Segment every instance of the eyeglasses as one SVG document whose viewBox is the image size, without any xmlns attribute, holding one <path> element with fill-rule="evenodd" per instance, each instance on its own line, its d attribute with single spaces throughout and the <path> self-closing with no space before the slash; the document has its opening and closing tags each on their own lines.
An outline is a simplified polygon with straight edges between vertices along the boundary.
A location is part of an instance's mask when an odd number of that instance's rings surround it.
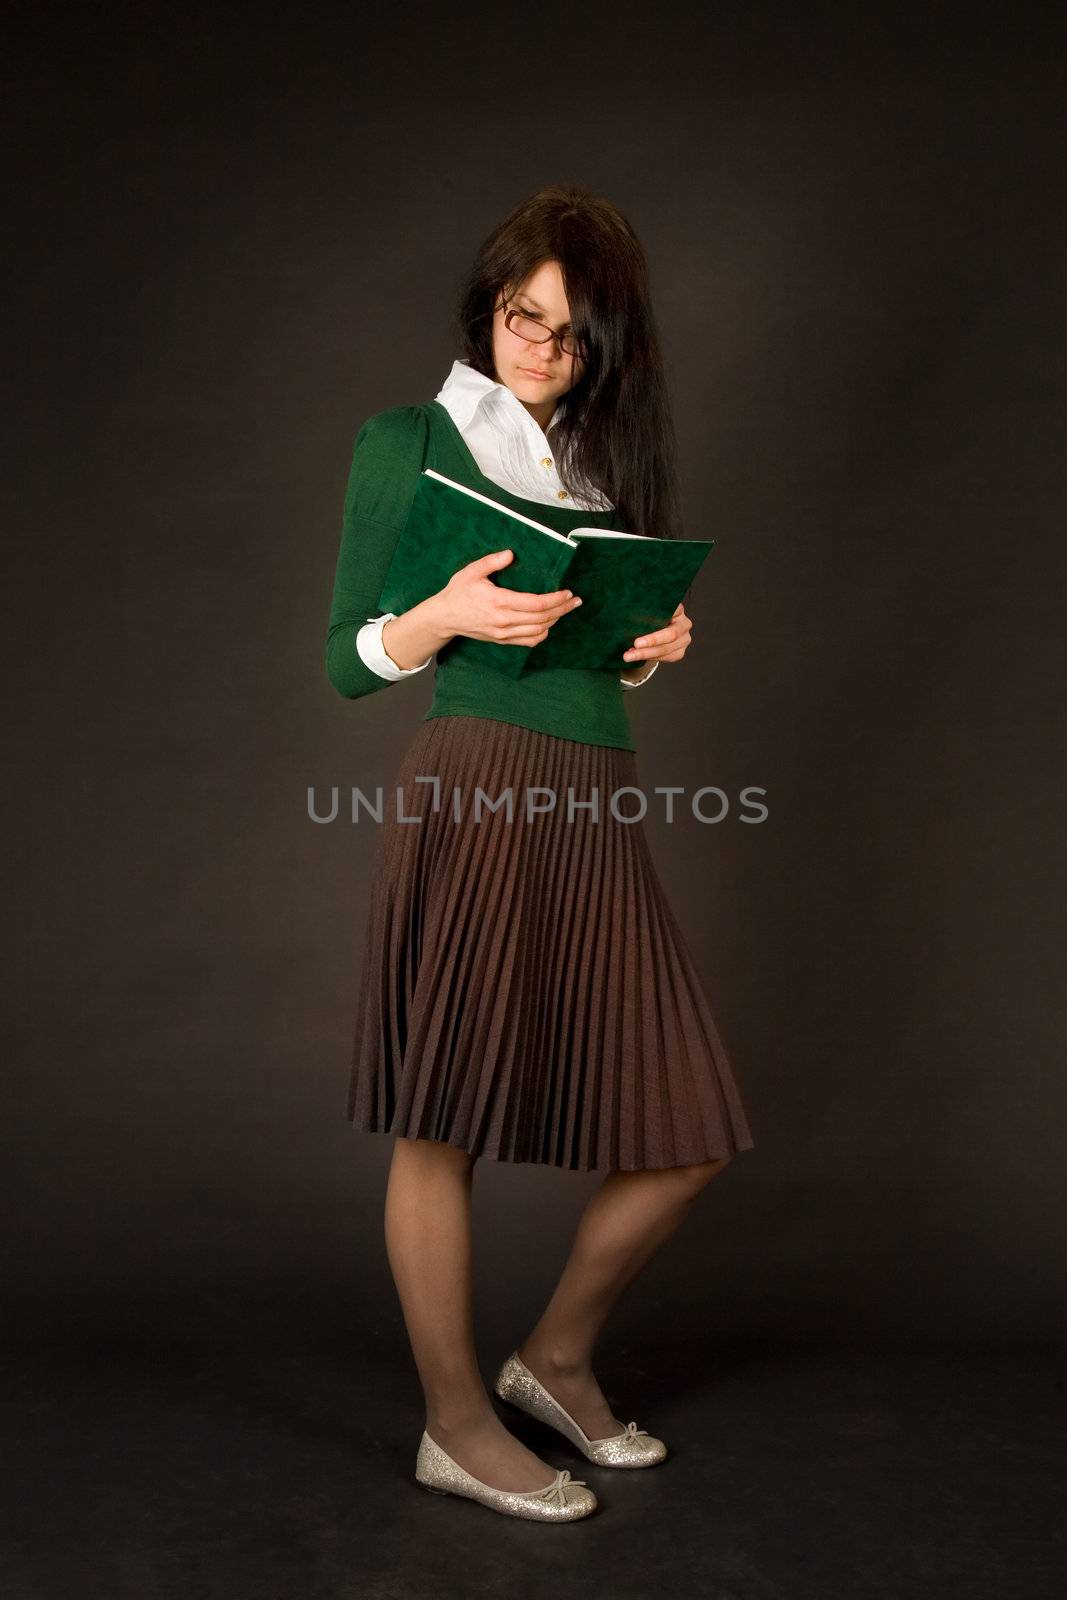
<svg viewBox="0 0 1067 1600">
<path fill-rule="evenodd" d="M 587 348 L 572 330 L 561 336 L 532 315 L 523 313 L 515 309 L 506 309 L 504 321 L 506 328 L 523 340 L 539 344 L 557 340 L 563 353 L 585 360 L 587 356 Z"/>
</svg>

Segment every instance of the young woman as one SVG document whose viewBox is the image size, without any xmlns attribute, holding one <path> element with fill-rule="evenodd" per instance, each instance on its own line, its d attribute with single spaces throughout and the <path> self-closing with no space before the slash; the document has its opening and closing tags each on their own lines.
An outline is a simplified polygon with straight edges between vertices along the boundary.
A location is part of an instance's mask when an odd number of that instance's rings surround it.
<svg viewBox="0 0 1067 1600">
<path fill-rule="evenodd" d="M 337 691 L 355 700 L 436 664 L 433 700 L 402 760 L 378 840 L 355 1029 L 348 1116 L 357 1130 L 396 1134 L 384 1207 L 387 1250 L 426 1403 L 415 1480 L 509 1514 L 553 1522 L 587 1516 L 598 1504 L 586 1482 L 550 1466 L 505 1428 L 480 1377 L 472 1331 L 470 1205 L 477 1158 L 606 1173 L 580 1219 L 568 1265 L 540 1318 L 497 1372 L 493 1394 L 550 1425 L 600 1467 L 643 1468 L 665 1458 L 664 1442 L 613 1415 L 592 1371 L 593 1345 L 612 1306 L 713 1177 L 754 1140 L 690 952 L 650 860 L 625 695 L 689 651 L 693 626 L 682 602 L 668 625 L 634 641 L 623 672 L 546 668 L 517 677 L 472 666 L 453 643 L 467 638 L 535 647 L 582 596 L 509 591 L 492 580 L 514 557 L 505 549 L 460 567 L 441 591 L 400 615 L 376 612 L 389 564 L 422 470 L 429 466 L 561 532 L 584 525 L 679 537 L 673 436 L 642 248 L 616 207 L 577 188 L 546 188 L 524 202 L 482 243 L 460 300 L 459 328 L 464 350 L 433 402 L 397 406 L 370 417 L 355 440 L 326 645 L 327 675 Z"/>
</svg>

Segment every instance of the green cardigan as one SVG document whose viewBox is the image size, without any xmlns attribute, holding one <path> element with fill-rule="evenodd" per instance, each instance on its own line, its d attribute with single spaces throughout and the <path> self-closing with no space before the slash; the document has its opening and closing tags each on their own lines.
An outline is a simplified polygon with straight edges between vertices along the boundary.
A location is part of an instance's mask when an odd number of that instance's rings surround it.
<svg viewBox="0 0 1067 1600">
<path fill-rule="evenodd" d="M 612 528 L 615 511 L 592 512 L 554 506 L 518 497 L 483 474 L 448 411 L 437 401 L 397 406 L 369 417 L 356 438 L 344 504 L 343 523 L 326 639 L 326 674 L 340 695 L 353 700 L 394 685 L 366 665 L 356 650 L 355 635 L 366 621 L 381 614 L 379 600 L 397 539 L 406 519 L 421 471 L 429 466 L 563 533 L 580 526 Z M 635 750 L 618 669 L 545 669 L 517 679 L 461 661 L 446 644 L 436 655 L 433 700 L 423 719 L 454 715 L 478 716 L 498 720 L 583 743 Z"/>
</svg>

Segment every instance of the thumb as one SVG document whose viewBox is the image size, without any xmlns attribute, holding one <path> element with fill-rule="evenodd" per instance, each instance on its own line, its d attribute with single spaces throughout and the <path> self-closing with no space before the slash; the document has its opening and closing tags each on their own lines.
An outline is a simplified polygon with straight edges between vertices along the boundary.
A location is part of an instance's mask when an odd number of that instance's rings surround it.
<svg viewBox="0 0 1067 1600">
<path fill-rule="evenodd" d="M 513 560 L 513 553 L 511 549 L 506 549 L 492 552 L 468 564 L 468 570 L 480 575 L 496 570 L 505 566 Z"/>
</svg>

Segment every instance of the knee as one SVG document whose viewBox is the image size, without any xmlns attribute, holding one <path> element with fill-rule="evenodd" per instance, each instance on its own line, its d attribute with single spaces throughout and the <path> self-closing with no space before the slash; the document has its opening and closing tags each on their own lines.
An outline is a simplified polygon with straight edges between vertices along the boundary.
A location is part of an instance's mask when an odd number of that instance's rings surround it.
<svg viewBox="0 0 1067 1600">
<path fill-rule="evenodd" d="M 396 1135 L 396 1151 L 402 1152 L 405 1158 L 447 1167 L 463 1172 L 471 1172 L 479 1157 L 465 1150 L 440 1141 L 423 1138 L 410 1138 L 404 1135 Z"/>
<path fill-rule="evenodd" d="M 682 1165 L 673 1169 L 677 1186 L 684 1198 L 695 1199 L 706 1187 L 729 1163 L 732 1157 L 728 1156 L 703 1162 Z"/>
</svg>

